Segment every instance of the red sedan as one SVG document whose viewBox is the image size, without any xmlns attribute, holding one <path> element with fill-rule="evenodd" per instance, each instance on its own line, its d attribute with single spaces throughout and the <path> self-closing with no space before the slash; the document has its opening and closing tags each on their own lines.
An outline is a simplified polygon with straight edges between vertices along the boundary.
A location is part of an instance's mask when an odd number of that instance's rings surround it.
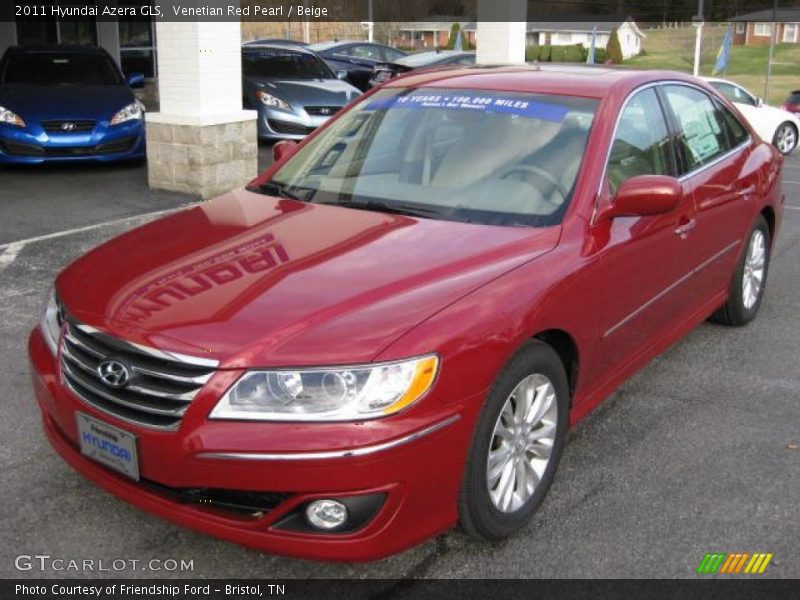
<svg viewBox="0 0 800 600">
<path fill-rule="evenodd" d="M 397 552 L 459 524 L 471 535 L 491 541 L 515 533 L 529 520 L 553 482 L 568 428 L 646 363 L 706 319 L 741 326 L 755 318 L 763 299 L 769 260 L 783 212 L 780 154 L 757 137 L 734 107 L 699 80 L 679 74 L 552 66 L 536 68 L 470 68 L 403 76 L 357 101 L 303 143 L 276 145 L 277 162 L 246 188 L 124 234 L 81 257 L 60 274 L 41 324 L 30 336 L 33 383 L 48 438 L 59 453 L 83 475 L 127 501 L 180 524 L 269 552 L 331 560 L 371 560 Z"/>
</svg>

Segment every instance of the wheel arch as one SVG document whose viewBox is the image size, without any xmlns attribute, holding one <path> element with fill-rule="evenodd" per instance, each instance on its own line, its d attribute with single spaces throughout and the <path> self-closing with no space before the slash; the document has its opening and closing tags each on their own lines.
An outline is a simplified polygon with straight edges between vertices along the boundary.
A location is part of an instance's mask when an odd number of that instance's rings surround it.
<svg viewBox="0 0 800 600">
<path fill-rule="evenodd" d="M 552 347 L 558 355 L 561 360 L 568 378 L 570 398 L 574 398 L 576 388 L 578 383 L 580 359 L 578 346 L 573 336 L 563 329 L 547 329 L 532 336 L 532 339 L 541 341 Z"/>
<path fill-rule="evenodd" d="M 769 232 L 769 236 L 770 248 L 774 245 L 775 238 L 776 216 L 775 212 L 772 206 L 767 205 L 761 210 L 760 214 L 765 220 L 767 224 Z"/>
</svg>

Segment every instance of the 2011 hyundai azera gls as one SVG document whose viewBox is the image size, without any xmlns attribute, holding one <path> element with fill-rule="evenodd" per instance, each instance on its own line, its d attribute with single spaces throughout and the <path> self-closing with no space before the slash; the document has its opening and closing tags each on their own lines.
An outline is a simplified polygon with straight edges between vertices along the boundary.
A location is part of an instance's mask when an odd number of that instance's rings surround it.
<svg viewBox="0 0 800 600">
<path fill-rule="evenodd" d="M 674 73 L 555 67 L 459 68 L 401 77 L 359 99 L 301 144 L 277 144 L 275 164 L 245 188 L 123 234 L 76 260 L 60 274 L 39 327 L 29 337 L 33 382 L 48 438 L 59 453 L 90 480 L 147 511 L 204 532 L 269 552 L 331 560 L 371 560 L 396 552 L 459 524 L 472 536 L 493 541 L 523 528 L 552 484 L 568 428 L 643 365 L 705 319 L 741 326 L 755 318 L 764 295 L 769 259 L 783 211 L 780 154 L 754 134 L 734 107 L 698 79 Z"/>
</svg>

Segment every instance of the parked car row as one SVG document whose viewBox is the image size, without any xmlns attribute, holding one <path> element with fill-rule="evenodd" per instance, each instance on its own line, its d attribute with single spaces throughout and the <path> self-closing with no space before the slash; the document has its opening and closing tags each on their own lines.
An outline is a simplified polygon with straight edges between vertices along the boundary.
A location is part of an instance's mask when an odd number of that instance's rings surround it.
<svg viewBox="0 0 800 600">
<path fill-rule="evenodd" d="M 32 163 L 85 160 L 107 161 L 141 159 L 145 157 L 144 107 L 131 90 L 144 84 L 144 76 L 131 73 L 126 79 L 106 50 L 94 47 L 62 46 L 11 47 L 0 61 L 0 163 Z M 382 44 L 352 41 L 334 41 L 309 45 L 287 39 L 258 39 L 242 44 L 242 94 L 244 107 L 258 111 L 258 136 L 266 141 L 301 140 L 363 92 L 414 70 L 475 64 L 475 52 L 444 50 L 410 54 Z M 706 81 L 737 106 L 761 138 L 773 144 L 784 154 L 793 152 L 800 138 L 800 90 L 791 94 L 782 108 L 771 107 L 739 85 L 725 80 L 707 77 Z"/>
</svg>

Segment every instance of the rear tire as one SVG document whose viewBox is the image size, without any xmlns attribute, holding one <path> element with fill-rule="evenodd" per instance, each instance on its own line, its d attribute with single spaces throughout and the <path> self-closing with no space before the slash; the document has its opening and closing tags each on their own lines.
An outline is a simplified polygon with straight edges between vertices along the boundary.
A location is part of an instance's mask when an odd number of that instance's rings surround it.
<svg viewBox="0 0 800 600">
<path fill-rule="evenodd" d="M 469 536 L 484 540 L 498 540 L 517 532 L 528 522 L 543 500 L 554 478 L 566 437 L 569 408 L 569 388 L 563 363 L 556 352 L 548 345 L 536 339 L 518 352 L 495 381 L 479 417 L 468 458 L 458 504 L 461 526 Z"/>
<path fill-rule="evenodd" d="M 798 144 L 798 131 L 795 125 L 787 121 L 781 124 L 776 131 L 773 140 L 773 145 L 784 155 L 788 155 L 792 153 Z"/>
<path fill-rule="evenodd" d="M 747 244 L 733 273 L 728 300 L 710 319 L 714 322 L 727 325 L 740 326 L 747 324 L 756 316 L 762 302 L 766 285 L 770 255 L 770 239 L 769 228 L 763 216 L 759 215 L 747 239 Z"/>
</svg>

